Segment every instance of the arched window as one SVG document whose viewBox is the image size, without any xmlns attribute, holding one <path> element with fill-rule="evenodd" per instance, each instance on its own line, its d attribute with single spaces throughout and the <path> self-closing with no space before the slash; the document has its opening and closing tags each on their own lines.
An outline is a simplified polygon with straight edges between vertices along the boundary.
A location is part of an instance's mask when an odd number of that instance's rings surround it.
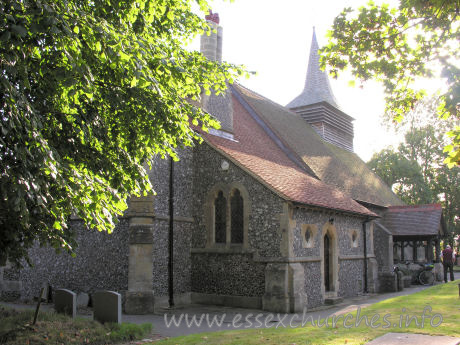
<svg viewBox="0 0 460 345">
<path fill-rule="evenodd" d="M 215 243 L 226 243 L 226 199 L 223 195 L 223 191 L 219 191 L 217 196 L 214 202 L 215 216 L 214 218 L 215 222 Z"/>
<path fill-rule="evenodd" d="M 239 190 L 235 189 L 232 194 L 231 199 L 231 243 L 236 243 L 238 244 L 243 243 L 244 239 L 244 204 L 243 199 Z"/>
<path fill-rule="evenodd" d="M 238 182 L 234 182 L 229 184 L 220 183 L 211 188 L 207 196 L 205 205 L 205 223 L 207 231 L 207 240 L 206 247 L 212 250 L 216 249 L 221 252 L 227 249 L 230 251 L 247 250 L 249 246 L 248 236 L 251 202 L 249 195 L 244 185 Z"/>
</svg>

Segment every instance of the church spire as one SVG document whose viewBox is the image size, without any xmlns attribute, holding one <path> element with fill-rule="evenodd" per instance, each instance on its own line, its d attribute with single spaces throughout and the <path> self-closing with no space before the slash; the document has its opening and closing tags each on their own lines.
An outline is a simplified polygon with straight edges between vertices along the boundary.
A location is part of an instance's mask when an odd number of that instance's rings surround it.
<svg viewBox="0 0 460 345">
<path fill-rule="evenodd" d="M 319 48 L 314 27 L 313 28 L 313 33 L 308 64 L 307 73 L 304 89 L 300 95 L 298 96 L 287 105 L 288 108 L 295 108 L 317 103 L 324 101 L 337 108 L 339 108 L 336 100 L 333 94 L 326 72 L 321 70 L 319 64 L 319 57 L 318 52 Z"/>
<path fill-rule="evenodd" d="M 326 72 L 320 70 L 318 52 L 319 48 L 314 28 L 313 33 L 305 85 L 302 93 L 289 103 L 287 107 L 302 117 L 321 137 L 324 141 L 345 149 L 349 151 L 353 151 L 353 118 L 341 111 L 332 92 Z"/>
</svg>

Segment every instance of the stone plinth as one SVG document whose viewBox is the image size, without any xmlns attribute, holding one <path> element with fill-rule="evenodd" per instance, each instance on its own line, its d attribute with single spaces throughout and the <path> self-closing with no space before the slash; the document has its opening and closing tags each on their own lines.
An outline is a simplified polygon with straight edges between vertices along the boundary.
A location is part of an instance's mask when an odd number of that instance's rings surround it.
<svg viewBox="0 0 460 345">
<path fill-rule="evenodd" d="M 124 310 L 126 314 L 140 315 L 145 314 L 152 314 L 154 311 L 154 302 L 155 302 L 153 290 L 148 291 L 127 291 L 125 295 L 126 301 L 125 300 Z"/>
<path fill-rule="evenodd" d="M 130 207 L 127 214 L 130 218 L 129 233 L 129 256 L 128 287 L 124 307 L 125 313 L 130 314 L 144 314 L 153 313 L 154 309 L 153 278 L 153 233 L 154 211 L 153 196 L 149 196 L 138 198 L 133 198 L 130 203 Z"/>
<path fill-rule="evenodd" d="M 304 280 L 305 280 L 303 266 L 297 263 L 293 264 L 281 263 L 270 263 L 266 265 L 265 274 L 265 293 L 262 301 L 264 310 L 273 312 L 286 313 L 291 313 L 302 312 L 307 303 L 307 297 L 304 291 Z"/>
<path fill-rule="evenodd" d="M 379 274 L 379 291 L 380 293 L 387 292 L 394 292 L 398 291 L 397 275 L 395 273 L 391 272 L 384 272 Z"/>
</svg>

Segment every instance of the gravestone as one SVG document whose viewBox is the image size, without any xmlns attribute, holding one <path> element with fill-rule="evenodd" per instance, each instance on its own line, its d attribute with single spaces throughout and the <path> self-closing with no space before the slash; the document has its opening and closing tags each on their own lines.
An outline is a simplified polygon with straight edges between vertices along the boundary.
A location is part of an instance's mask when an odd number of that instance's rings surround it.
<svg viewBox="0 0 460 345">
<path fill-rule="evenodd" d="M 111 322 L 121 324 L 121 296 L 119 293 L 112 291 L 99 291 L 91 295 L 93 305 L 94 315 L 94 319 L 102 323 Z"/>
<path fill-rule="evenodd" d="M 411 282 L 412 280 L 411 276 L 404 275 L 402 278 L 404 288 L 409 288 L 411 286 Z"/>
<path fill-rule="evenodd" d="M 51 293 L 51 287 L 48 282 L 44 283 L 43 282 L 42 287 L 43 291 L 40 297 L 41 297 L 41 301 L 47 303 L 51 301 L 51 297 L 50 299 Z M 39 297 L 37 297 L 37 301 L 39 298 Z"/>
<path fill-rule="evenodd" d="M 76 297 L 77 295 L 73 292 L 69 290 L 65 289 L 56 289 L 54 296 L 54 301 L 55 309 L 57 313 L 63 313 L 69 315 L 74 319 L 76 315 Z"/>
<path fill-rule="evenodd" d="M 77 306 L 80 307 L 87 307 L 89 303 L 89 296 L 87 293 L 81 292 L 77 294 Z"/>
</svg>

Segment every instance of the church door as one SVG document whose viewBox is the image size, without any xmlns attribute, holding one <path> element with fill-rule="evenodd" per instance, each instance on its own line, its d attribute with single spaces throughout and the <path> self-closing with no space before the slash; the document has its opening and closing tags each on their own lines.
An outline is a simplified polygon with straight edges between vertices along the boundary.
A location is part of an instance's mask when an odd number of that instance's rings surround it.
<svg viewBox="0 0 460 345">
<path fill-rule="evenodd" d="M 331 246 L 332 242 L 328 234 L 327 233 L 324 237 L 324 275 L 325 291 L 331 291 L 331 280 L 330 278 L 332 270 L 331 266 L 332 262 L 331 258 L 332 250 Z"/>
</svg>

